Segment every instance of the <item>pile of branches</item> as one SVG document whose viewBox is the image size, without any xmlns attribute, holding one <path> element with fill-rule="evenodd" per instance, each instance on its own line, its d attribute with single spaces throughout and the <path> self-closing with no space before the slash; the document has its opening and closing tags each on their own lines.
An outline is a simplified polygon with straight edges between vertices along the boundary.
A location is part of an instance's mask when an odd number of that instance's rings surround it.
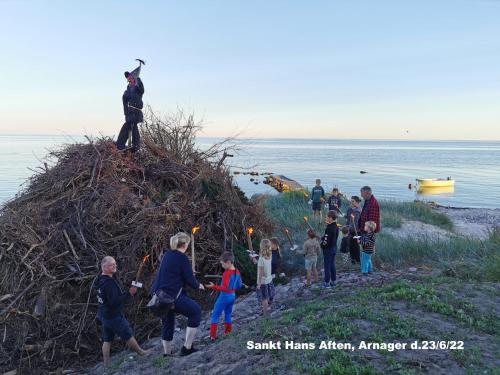
<svg viewBox="0 0 500 375">
<path fill-rule="evenodd" d="M 159 118 L 150 112 L 141 128 L 142 146 L 139 153 L 119 152 L 111 139 L 101 138 L 84 143 L 67 145 L 50 153 L 51 167 L 47 164 L 28 181 L 23 191 L 0 209 L 0 372 L 16 369 L 23 373 L 45 373 L 69 368 L 99 356 L 100 346 L 95 318 L 97 307 L 93 284 L 100 271 L 100 261 L 106 255 L 114 256 L 118 264 L 118 278 L 125 287 L 129 286 L 145 256 L 149 255 L 141 280 L 146 287 L 127 308 L 126 312 L 140 340 L 158 332 L 158 321 L 145 310 L 149 298 L 146 291 L 153 281 L 163 250 L 168 246 L 170 237 L 181 230 L 190 233 L 194 226 L 202 227 L 196 235 L 196 269 L 200 276 L 222 272 L 218 261 L 221 253 L 244 241 L 246 228 L 252 226 L 258 235 L 264 236 L 272 231 L 272 225 L 266 218 L 260 202 L 249 201 L 235 185 L 224 161 L 231 151 L 230 142 L 222 142 L 206 150 L 199 150 L 195 145 L 195 137 L 200 127 L 193 118 L 182 113 L 166 118 Z"/>
</svg>

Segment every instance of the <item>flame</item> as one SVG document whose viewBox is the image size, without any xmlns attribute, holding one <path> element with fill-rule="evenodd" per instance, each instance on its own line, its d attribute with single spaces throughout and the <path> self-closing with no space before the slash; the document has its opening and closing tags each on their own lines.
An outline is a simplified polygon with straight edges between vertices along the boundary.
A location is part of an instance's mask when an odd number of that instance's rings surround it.
<svg viewBox="0 0 500 375">
<path fill-rule="evenodd" d="M 196 234 L 201 228 L 200 226 L 196 226 L 192 228 L 192 234 Z"/>
<path fill-rule="evenodd" d="M 308 193 L 305 192 L 303 193 L 305 197 L 308 197 Z"/>
<path fill-rule="evenodd" d="M 146 263 L 150 256 L 149 253 L 148 255 L 144 256 L 142 262 L 145 263 Z"/>
<path fill-rule="evenodd" d="M 253 234 L 254 230 L 252 227 L 251 227 L 247 229 L 247 233 L 251 236 Z"/>
<path fill-rule="evenodd" d="M 308 221 L 308 217 L 306 216 L 303 217 L 303 218 L 306 223 Z"/>
<path fill-rule="evenodd" d="M 288 235 L 289 231 L 288 228 L 284 228 L 284 230 Z"/>
<path fill-rule="evenodd" d="M 352 214 L 350 215 L 353 220 L 355 217 L 355 216 L 356 215 Z"/>
</svg>

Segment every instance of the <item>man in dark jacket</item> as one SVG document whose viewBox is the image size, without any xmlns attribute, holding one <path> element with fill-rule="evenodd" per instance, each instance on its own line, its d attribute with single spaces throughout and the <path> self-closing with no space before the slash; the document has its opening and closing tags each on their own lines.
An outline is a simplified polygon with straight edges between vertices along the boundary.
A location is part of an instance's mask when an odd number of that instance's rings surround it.
<svg viewBox="0 0 500 375">
<path fill-rule="evenodd" d="M 364 186 L 360 191 L 362 196 L 364 200 L 364 204 L 361 213 L 358 223 L 358 232 L 360 233 L 364 232 L 365 223 L 368 221 L 373 221 L 376 225 L 375 233 L 379 233 L 381 229 L 380 220 L 380 207 L 369 186 Z"/>
<path fill-rule="evenodd" d="M 148 354 L 138 344 L 133 335 L 133 332 L 128 322 L 123 315 L 123 309 L 124 303 L 137 293 L 136 287 L 131 287 L 128 291 L 124 292 L 118 282 L 112 277 L 117 270 L 117 265 L 115 259 L 109 256 L 107 256 L 102 259 L 101 266 L 102 274 L 98 276 L 95 288 L 97 289 L 98 308 L 97 319 L 102 323 L 102 339 L 103 343 L 102 348 L 104 363 L 106 367 L 110 364 L 110 353 L 111 343 L 116 335 L 120 336 L 126 342 L 130 349 L 141 355 Z"/>
<path fill-rule="evenodd" d="M 140 136 L 137 123 L 143 122 L 143 115 L 142 111 L 143 105 L 142 97 L 144 93 L 144 86 L 141 79 L 139 78 L 140 66 L 131 73 L 127 72 L 124 73 L 128 83 L 128 85 L 122 97 L 125 122 L 121 129 L 116 143 L 119 150 L 123 150 L 124 148 L 130 132 L 132 133 L 132 151 L 134 152 L 139 150 L 140 144 Z"/>
</svg>

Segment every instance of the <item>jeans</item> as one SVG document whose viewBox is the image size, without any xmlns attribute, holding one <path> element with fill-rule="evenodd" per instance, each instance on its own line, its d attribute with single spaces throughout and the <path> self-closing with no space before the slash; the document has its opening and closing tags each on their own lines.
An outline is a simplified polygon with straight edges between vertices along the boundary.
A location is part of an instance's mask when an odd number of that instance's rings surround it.
<svg viewBox="0 0 500 375">
<path fill-rule="evenodd" d="M 325 283 L 335 282 L 336 278 L 335 256 L 336 254 L 337 247 L 335 246 L 327 249 L 323 249 L 324 265 L 324 279 Z"/>
<path fill-rule="evenodd" d="M 364 273 L 372 272 L 373 271 L 372 260 L 372 254 L 367 254 L 369 253 L 362 252 L 361 255 L 361 272 Z"/>
<path fill-rule="evenodd" d="M 201 315 L 201 309 L 199 305 L 185 294 L 181 293 L 179 297 L 175 301 L 175 308 L 167 313 L 167 315 L 162 321 L 162 339 L 168 341 L 172 341 L 175 327 L 175 314 L 178 313 L 187 317 L 188 321 L 187 326 L 191 328 L 196 328 L 200 325 Z"/>
</svg>

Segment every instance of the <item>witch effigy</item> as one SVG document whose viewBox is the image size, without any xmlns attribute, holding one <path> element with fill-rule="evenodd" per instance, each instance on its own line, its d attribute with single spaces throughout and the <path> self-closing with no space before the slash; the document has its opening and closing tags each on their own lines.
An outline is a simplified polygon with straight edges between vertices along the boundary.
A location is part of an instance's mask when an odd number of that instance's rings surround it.
<svg viewBox="0 0 500 375">
<path fill-rule="evenodd" d="M 140 65 L 131 72 L 126 71 L 124 74 L 128 82 L 127 87 L 122 97 L 125 122 L 120 131 L 116 144 L 119 150 L 124 150 L 126 147 L 126 143 L 131 137 L 132 143 L 131 151 L 134 152 L 138 151 L 140 147 L 140 136 L 138 126 L 139 123 L 143 122 L 143 112 L 142 114 L 143 104 L 142 97 L 144 93 L 144 84 L 139 76 L 141 71 L 141 66 L 146 64 L 143 60 L 137 59 Z"/>
</svg>

